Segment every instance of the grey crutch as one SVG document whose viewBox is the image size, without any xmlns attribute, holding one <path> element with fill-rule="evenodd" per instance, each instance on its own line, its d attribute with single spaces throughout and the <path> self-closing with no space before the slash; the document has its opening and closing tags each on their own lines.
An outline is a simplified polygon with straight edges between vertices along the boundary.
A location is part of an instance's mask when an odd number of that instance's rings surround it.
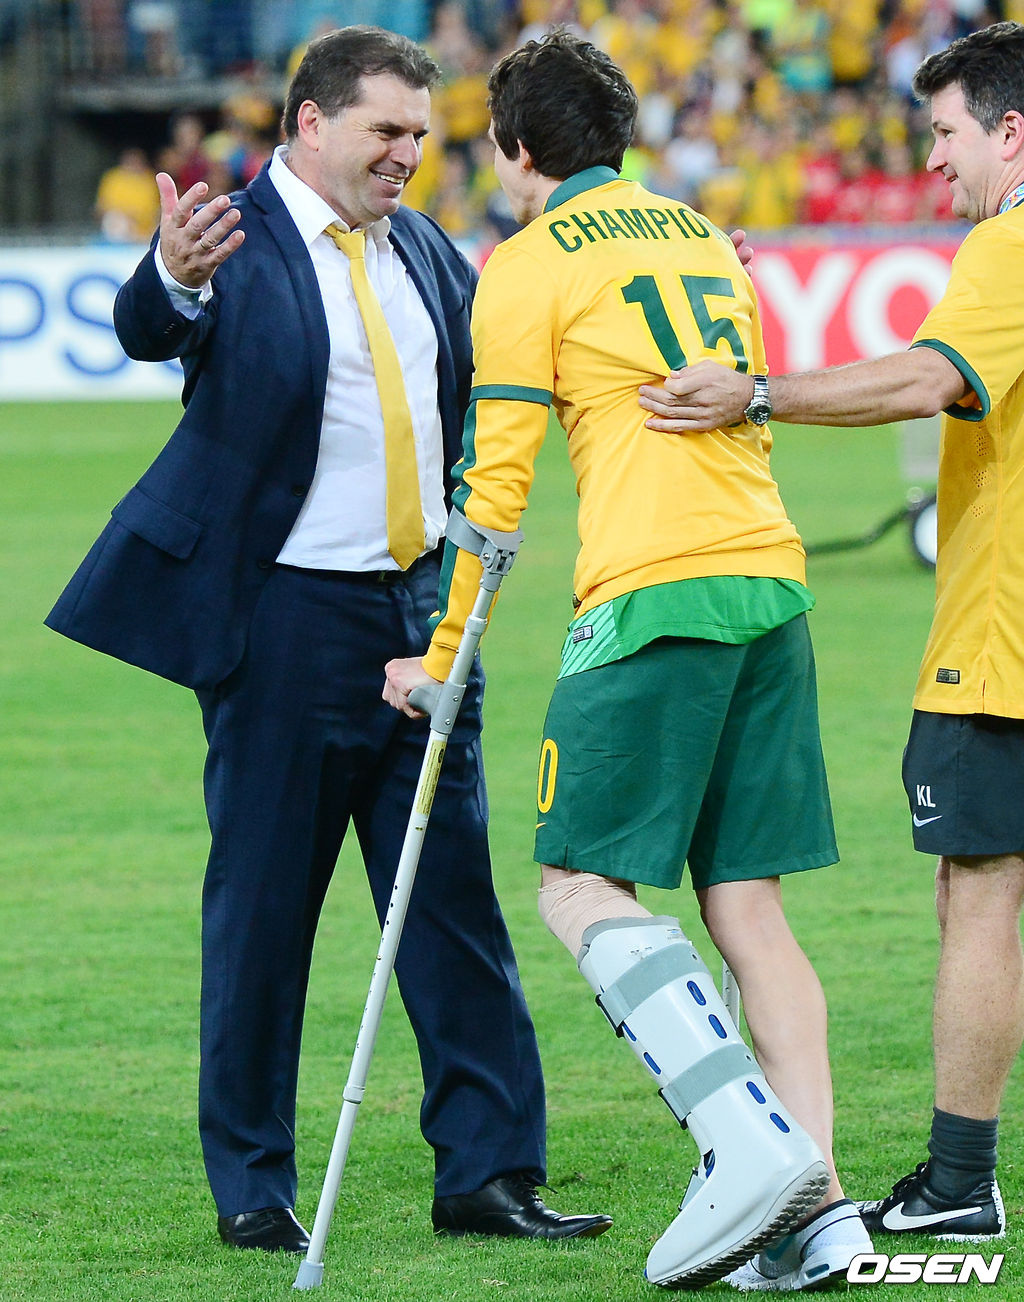
<svg viewBox="0 0 1024 1302">
<path fill-rule="evenodd" d="M 479 555 L 483 569 L 473 610 L 468 618 L 448 678 L 437 688 L 416 688 L 410 695 L 410 704 L 430 715 L 430 730 L 411 811 L 345 1088 L 343 1103 L 306 1256 L 300 1266 L 293 1287 L 304 1291 L 322 1284 L 324 1249 L 339 1192 L 359 1106 L 364 1096 L 368 1071 L 395 961 L 443 759 L 492 603 L 502 580 L 510 568 L 522 539 L 522 532 L 502 533 L 477 527 L 454 509 L 447 525 L 447 539 L 460 548 Z"/>
</svg>

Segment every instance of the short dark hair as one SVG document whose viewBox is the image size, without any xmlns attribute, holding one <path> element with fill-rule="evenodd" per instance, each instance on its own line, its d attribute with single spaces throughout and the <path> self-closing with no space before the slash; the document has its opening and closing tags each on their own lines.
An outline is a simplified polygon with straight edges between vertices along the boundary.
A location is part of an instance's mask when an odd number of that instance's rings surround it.
<svg viewBox="0 0 1024 1302">
<path fill-rule="evenodd" d="M 968 113 L 977 120 L 986 132 L 993 132 L 1008 111 L 1024 112 L 1024 26 L 1013 21 L 994 24 L 953 41 L 947 48 L 930 56 L 921 63 L 913 78 L 913 89 L 922 100 L 929 99 L 950 85 L 960 85 Z"/>
<path fill-rule="evenodd" d="M 518 141 L 528 150 L 539 173 L 559 180 L 600 164 L 618 171 L 634 133 L 638 107 L 637 94 L 626 76 L 607 54 L 563 28 L 556 28 L 539 41 L 530 41 L 503 57 L 490 74 L 488 89 L 495 141 L 508 159 L 518 157 Z"/>
<path fill-rule="evenodd" d="M 353 25 L 329 32 L 311 42 L 289 86 L 282 118 L 282 128 L 286 139 L 293 140 L 298 133 L 297 113 L 302 103 L 311 99 L 329 119 L 359 101 L 361 77 L 391 74 L 413 89 L 432 88 L 440 78 L 440 68 L 422 48 L 404 36 L 370 25 Z"/>
</svg>

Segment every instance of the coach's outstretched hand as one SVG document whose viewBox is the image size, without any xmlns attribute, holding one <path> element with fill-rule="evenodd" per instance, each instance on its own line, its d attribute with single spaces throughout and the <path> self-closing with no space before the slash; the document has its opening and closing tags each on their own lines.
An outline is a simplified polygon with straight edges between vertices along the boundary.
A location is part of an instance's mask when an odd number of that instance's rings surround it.
<svg viewBox="0 0 1024 1302">
<path fill-rule="evenodd" d="M 229 198 L 223 194 L 202 205 L 210 187 L 204 182 L 197 182 L 179 198 L 174 180 L 162 171 L 155 176 L 161 202 L 160 251 L 166 269 L 179 284 L 191 289 L 200 289 L 210 280 L 215 271 L 244 241 L 244 232 L 233 229 L 240 219 L 239 211 L 231 207 Z"/>
<path fill-rule="evenodd" d="M 735 425 L 743 421 L 745 411 L 753 395 L 753 380 L 751 376 L 709 360 L 704 360 L 692 366 L 670 373 L 662 386 L 644 385 L 639 388 L 639 406 L 654 414 L 644 422 L 652 430 L 676 433 L 704 431 Z"/>
</svg>

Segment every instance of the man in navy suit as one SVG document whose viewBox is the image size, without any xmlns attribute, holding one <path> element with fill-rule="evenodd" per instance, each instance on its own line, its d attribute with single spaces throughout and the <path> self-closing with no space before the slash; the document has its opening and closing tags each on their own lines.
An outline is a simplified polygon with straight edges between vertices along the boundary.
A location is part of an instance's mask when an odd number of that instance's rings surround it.
<svg viewBox="0 0 1024 1302">
<path fill-rule="evenodd" d="M 127 354 L 148 361 L 182 358 L 184 415 L 161 454 L 124 498 L 47 620 L 66 636 L 195 689 L 209 745 L 204 789 L 212 839 L 203 898 L 200 1131 L 222 1239 L 234 1246 L 304 1252 L 309 1239 L 294 1215 L 296 1082 L 305 995 L 317 920 L 346 828 L 354 822 L 378 916 L 386 911 L 425 742 L 424 727 L 392 711 L 380 698 L 386 659 L 420 650 L 438 590 L 438 554 L 472 373 L 469 313 L 476 274 L 432 220 L 399 207 L 404 187 L 419 165 L 437 68 L 418 46 L 381 29 L 353 26 L 314 41 L 289 88 L 283 123 L 286 142 L 245 191 L 201 205 L 202 183 L 178 197 L 170 176 L 158 177 L 163 213 L 158 239 L 115 300 L 115 327 Z M 421 1128 L 435 1155 L 434 1229 L 560 1239 L 599 1234 L 611 1223 L 605 1216 L 562 1216 L 543 1205 L 535 1189 L 544 1179 L 544 1091 L 535 1037 L 491 879 L 479 734 L 482 677 L 477 674 L 448 748 L 395 972 L 418 1041 L 424 1080 Z M 395 559 L 388 502 L 386 391 L 377 392 L 381 368 L 344 242 L 352 231 L 400 366 L 415 447 L 404 468 L 419 491 L 414 554 Z"/>
</svg>

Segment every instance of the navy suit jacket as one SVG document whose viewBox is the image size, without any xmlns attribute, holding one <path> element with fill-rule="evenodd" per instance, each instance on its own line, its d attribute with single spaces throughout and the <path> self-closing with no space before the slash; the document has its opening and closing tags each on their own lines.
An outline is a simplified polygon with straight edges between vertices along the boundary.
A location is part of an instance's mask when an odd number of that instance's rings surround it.
<svg viewBox="0 0 1024 1302">
<path fill-rule="evenodd" d="M 110 521 L 46 619 L 46 624 L 70 638 L 192 688 L 209 689 L 225 678 L 241 660 L 254 605 L 301 508 L 316 466 L 329 356 L 329 337 L 320 292 L 308 251 L 265 168 L 234 200 L 246 241 L 215 273 L 212 299 L 195 322 L 174 309 L 160 281 L 151 249 L 117 296 L 113 316 L 118 337 L 128 356 L 152 362 L 180 356 L 185 372 L 183 416 L 169 441 L 141 479 L 114 508 Z M 469 316 L 477 274 L 433 220 L 402 208 L 391 219 L 391 240 L 422 297 L 438 336 L 438 392 L 409 398 L 439 403 L 448 471 L 461 456 L 462 424 L 473 374 Z"/>
</svg>

